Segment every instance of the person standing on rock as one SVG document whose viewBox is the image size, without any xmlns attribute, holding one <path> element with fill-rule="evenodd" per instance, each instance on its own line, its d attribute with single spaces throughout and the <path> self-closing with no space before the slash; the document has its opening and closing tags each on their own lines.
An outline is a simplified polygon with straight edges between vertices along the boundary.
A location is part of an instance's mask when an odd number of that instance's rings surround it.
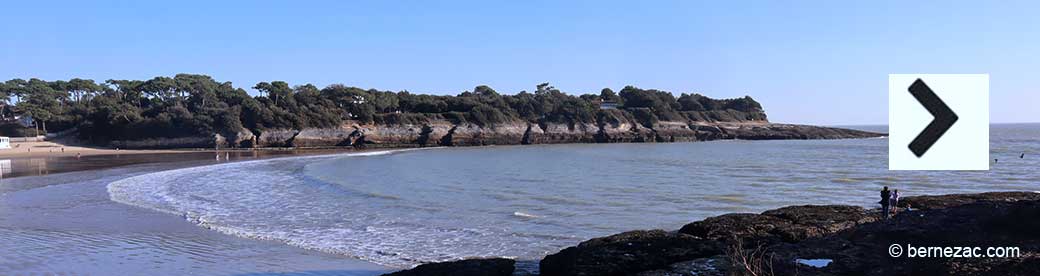
<svg viewBox="0 0 1040 276">
<path fill-rule="evenodd" d="M 882 206 L 882 214 L 884 219 L 887 219 L 889 216 L 891 200 L 891 192 L 887 186 L 884 186 L 880 193 L 881 197 L 881 201 L 879 202 Z"/>
<path fill-rule="evenodd" d="M 893 215 L 898 212 L 898 206 L 899 194 L 898 189 L 894 189 L 891 195 L 891 201 L 890 205 L 892 210 Z"/>
</svg>

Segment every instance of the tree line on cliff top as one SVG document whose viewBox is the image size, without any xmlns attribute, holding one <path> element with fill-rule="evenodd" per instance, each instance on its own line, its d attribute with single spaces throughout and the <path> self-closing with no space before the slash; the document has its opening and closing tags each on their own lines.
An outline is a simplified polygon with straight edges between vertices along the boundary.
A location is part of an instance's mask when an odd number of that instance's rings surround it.
<svg viewBox="0 0 1040 276">
<path fill-rule="evenodd" d="M 647 124 L 662 120 L 685 120 L 689 112 L 731 110 L 761 114 L 761 105 L 749 97 L 720 100 L 708 98 L 698 94 L 683 94 L 677 98 L 669 92 L 626 86 L 617 93 L 606 87 L 599 94 L 569 95 L 546 83 L 537 85 L 533 93 L 523 91 L 513 95 L 504 95 L 485 85 L 478 86 L 455 96 L 419 94 L 364 89 L 336 84 L 321 88 L 308 84 L 292 86 L 282 81 L 262 82 L 251 87 L 260 93 L 255 97 L 228 82 L 219 82 L 207 75 L 179 74 L 173 77 L 157 77 L 147 80 L 107 80 L 100 83 L 87 79 L 48 81 L 37 79 L 12 79 L 0 84 L 0 114 L 9 119 L 15 116 L 30 116 L 44 133 L 76 128 L 79 138 L 92 142 L 103 143 L 113 140 L 131 140 L 162 137 L 169 138 L 234 133 L 245 128 L 257 133 L 267 129 L 292 129 L 336 127 L 349 120 L 364 124 L 392 124 L 419 123 L 434 119 L 448 120 L 457 123 L 468 122 L 484 126 L 513 121 L 523 121 L 535 123 L 594 123 L 606 117 L 629 116 Z M 600 110 L 601 102 L 617 103 L 617 110 Z"/>
</svg>

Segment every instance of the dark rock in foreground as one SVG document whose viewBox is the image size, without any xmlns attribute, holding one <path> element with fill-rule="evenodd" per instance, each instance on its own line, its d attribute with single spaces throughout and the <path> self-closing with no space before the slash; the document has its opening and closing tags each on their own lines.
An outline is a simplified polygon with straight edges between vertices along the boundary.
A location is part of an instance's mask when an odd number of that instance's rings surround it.
<svg viewBox="0 0 1040 276">
<path fill-rule="evenodd" d="M 408 276 L 412 275 L 433 276 L 437 276 L 441 275 L 448 276 L 511 276 L 515 268 L 515 261 L 511 259 L 499 258 L 488 258 L 484 259 L 468 259 L 456 261 L 423 264 L 411 269 L 383 275 L 392 276 Z"/>
<path fill-rule="evenodd" d="M 686 275 L 695 276 L 726 276 L 728 271 L 719 268 L 727 268 L 731 266 L 730 260 L 725 256 L 719 255 L 707 258 L 700 258 L 671 264 L 667 268 L 645 271 L 635 274 L 637 276 L 682 276 Z"/>
<path fill-rule="evenodd" d="M 846 229 L 861 224 L 875 221 L 877 216 L 860 207 L 837 205 L 816 206 L 812 205 L 793 206 L 767 211 L 760 214 L 727 214 L 688 224 L 681 228 L 679 232 L 713 240 L 721 240 L 733 238 L 740 238 L 747 242 L 759 243 L 768 242 L 796 242 L 811 237 L 816 237 Z"/>
<path fill-rule="evenodd" d="M 1040 200 L 1040 193 L 1008 192 L 986 192 L 988 193 L 968 194 L 934 195 L 909 197 L 900 200 L 899 207 L 910 207 L 921 210 L 941 209 L 946 208 L 981 202 L 1011 202 L 1025 200 L 1029 200 L 1033 201 Z"/>
<path fill-rule="evenodd" d="M 909 197 L 901 199 L 900 207 L 913 206 L 911 211 L 904 210 L 888 220 L 881 220 L 877 211 L 853 206 L 834 205 L 818 206 L 791 206 L 755 214 L 727 214 L 687 224 L 678 231 L 650 230 L 632 231 L 589 240 L 547 256 L 540 263 L 541 275 L 634 275 L 647 276 L 670 275 L 1010 275 L 1040 275 L 1040 193 L 1026 192 L 995 192 L 991 193 Z M 911 247 L 1017 247 L 1017 255 L 1000 258 L 980 257 L 944 257 L 908 258 Z M 418 274 L 393 274 L 398 275 L 478 275 L 468 266 L 452 262 L 441 264 L 427 264 L 405 272 Z M 826 266 L 816 267 L 798 263 L 797 259 L 821 259 L 830 261 Z M 891 258 L 889 248 L 893 243 L 902 246 L 901 256 Z M 494 275 L 481 271 L 479 275 Z M 510 273 L 513 263 L 509 261 Z"/>
<path fill-rule="evenodd" d="M 864 223 L 875 221 L 877 217 L 861 207 L 831 205 L 827 206 L 795 206 L 767 211 L 761 214 L 728 214 L 688 224 L 676 233 L 666 232 L 662 230 L 634 231 L 607 237 L 593 239 L 543 258 L 540 270 L 543 275 L 625 275 L 652 270 L 675 271 L 675 264 L 686 261 L 685 266 L 706 262 L 700 259 L 726 254 L 729 244 L 738 238 L 741 243 L 752 244 L 794 242 L 835 232 Z"/>
<path fill-rule="evenodd" d="M 540 262 L 542 275 L 749 275 L 747 266 L 768 271 L 767 275 L 1037 275 L 1040 269 L 1040 216 L 1040 194 L 1023 192 L 1006 192 L 963 195 L 905 197 L 901 204 L 910 204 L 921 209 L 901 213 L 889 220 L 879 220 L 877 211 L 851 206 L 792 206 L 755 214 L 727 214 L 688 224 L 677 233 L 669 233 L 661 230 L 629 232 L 604 238 L 593 239 L 548 256 Z M 889 257 L 888 247 L 893 244 L 920 246 L 1018 246 L 1023 254 L 1017 258 L 905 258 Z M 832 260 L 826 267 L 818 268 L 796 263 L 795 259 L 821 259 Z"/>
<path fill-rule="evenodd" d="M 889 220 L 866 224 L 830 235 L 807 240 L 796 244 L 778 245 L 771 249 L 782 259 L 803 258 L 827 258 L 835 261 L 825 268 L 813 268 L 781 264 L 781 270 L 802 275 L 1038 275 L 1040 269 L 1040 227 L 1040 203 L 1036 193 L 986 193 L 981 194 L 910 197 L 905 202 L 917 202 L 928 209 L 903 212 Z M 1019 247 L 1021 253 L 1018 257 L 1002 258 L 948 258 L 944 257 L 908 258 L 909 247 L 979 247 L 983 250 L 990 246 L 999 247 L 1012 246 Z M 894 244 L 902 247 L 901 257 L 889 257 L 889 247 Z"/>
<path fill-rule="evenodd" d="M 540 262 L 540 270 L 542 275 L 624 275 L 664 267 L 676 262 L 705 257 L 718 254 L 719 244 L 686 234 L 656 230 L 647 231 L 632 231 L 605 237 L 592 239 L 584 242 L 575 247 L 570 247 L 556 254 L 547 256 Z"/>
</svg>

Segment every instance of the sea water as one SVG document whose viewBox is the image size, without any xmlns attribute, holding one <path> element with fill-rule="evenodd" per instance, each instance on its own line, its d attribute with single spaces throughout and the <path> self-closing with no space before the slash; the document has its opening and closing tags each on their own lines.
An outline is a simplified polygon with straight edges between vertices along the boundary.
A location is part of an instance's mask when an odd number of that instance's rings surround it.
<svg viewBox="0 0 1040 276">
<path fill-rule="evenodd" d="M 752 141 L 724 141 L 681 143 L 538 145 L 427 149 L 285 158 L 214 165 L 151 173 L 113 182 L 107 187 L 112 200 L 170 213 L 207 228 L 242 237 L 277 241 L 301 247 L 350 256 L 390 266 L 406 267 L 420 263 L 470 257 L 506 256 L 531 261 L 587 239 L 635 229 L 677 229 L 686 223 L 731 212 L 757 212 L 788 205 L 819 204 L 849 204 L 875 208 L 882 185 L 899 190 L 901 196 L 1015 190 L 1040 191 L 1040 124 L 994 125 L 991 130 L 991 158 L 998 159 L 989 171 L 939 172 L 887 171 L 887 139 Z M 865 128 L 884 132 L 883 128 Z"/>
</svg>

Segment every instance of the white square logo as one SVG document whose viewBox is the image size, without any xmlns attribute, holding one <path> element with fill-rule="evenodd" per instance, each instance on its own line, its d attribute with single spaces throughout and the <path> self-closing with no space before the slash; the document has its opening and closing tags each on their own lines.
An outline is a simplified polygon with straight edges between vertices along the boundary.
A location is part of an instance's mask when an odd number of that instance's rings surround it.
<svg viewBox="0 0 1040 276">
<path fill-rule="evenodd" d="M 989 170 L 989 74 L 890 74 L 889 82 L 889 170 Z"/>
</svg>

